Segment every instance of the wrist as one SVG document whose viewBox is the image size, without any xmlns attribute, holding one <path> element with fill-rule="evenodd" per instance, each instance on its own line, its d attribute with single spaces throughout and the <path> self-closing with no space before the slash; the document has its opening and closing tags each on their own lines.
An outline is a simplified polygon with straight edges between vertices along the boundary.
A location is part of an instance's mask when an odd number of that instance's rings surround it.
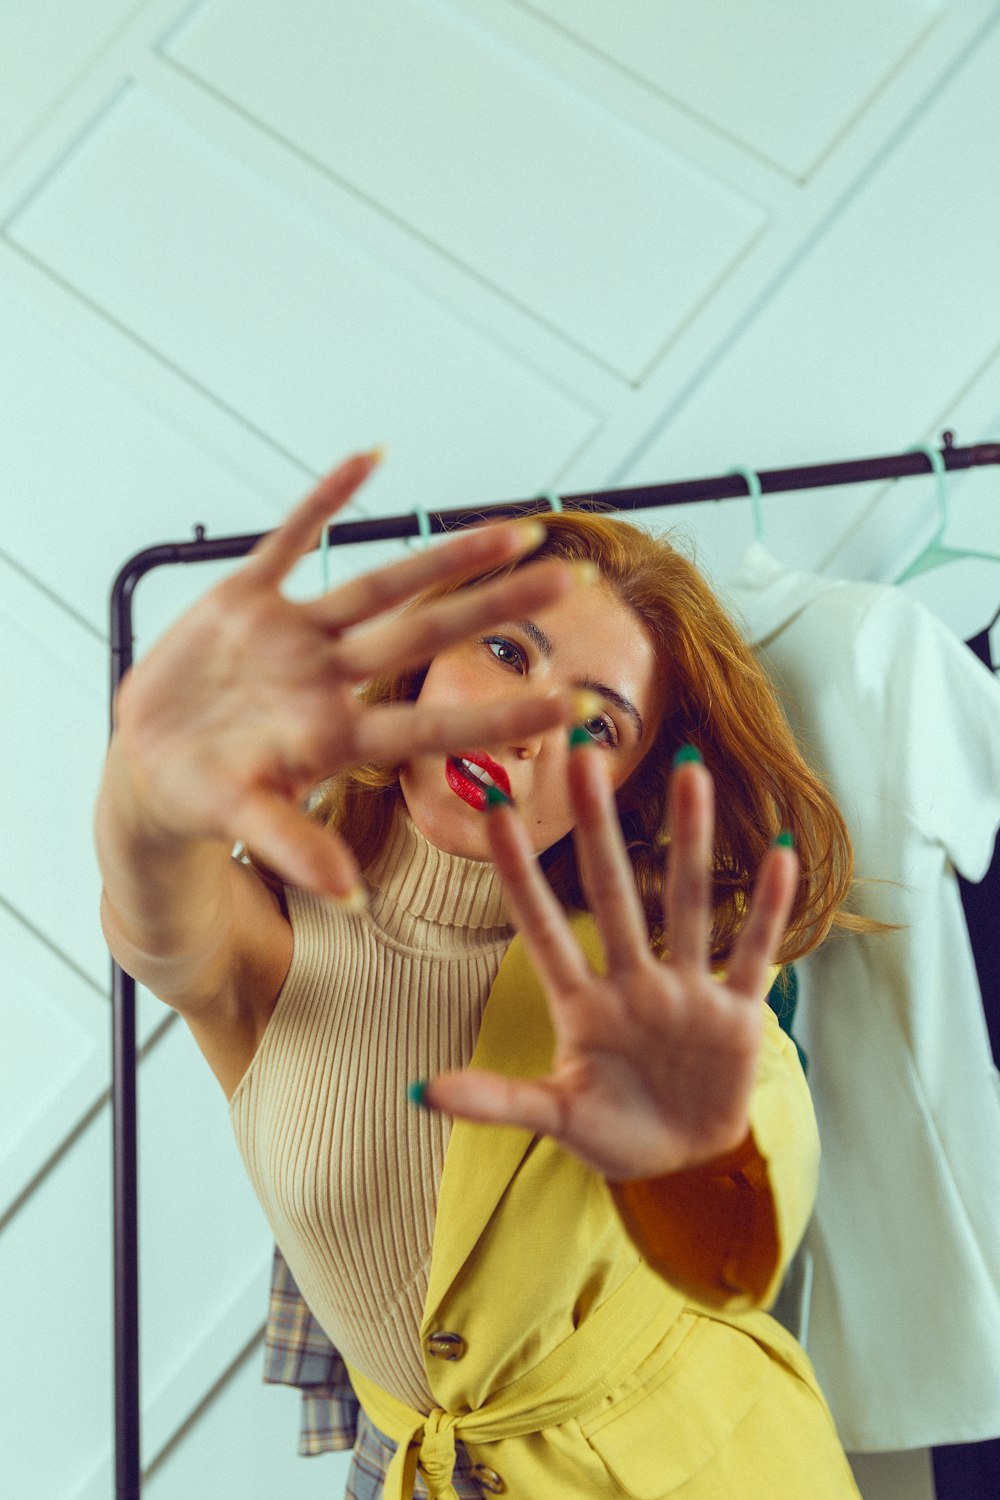
<svg viewBox="0 0 1000 1500">
<path fill-rule="evenodd" d="M 616 1186 L 625 1188 L 651 1182 L 665 1182 L 672 1178 L 685 1178 L 694 1181 L 734 1176 L 759 1159 L 759 1153 L 749 1128 L 742 1141 L 732 1148 L 708 1159 L 691 1165 L 679 1167 L 670 1171 L 640 1178 L 608 1179 Z"/>
<path fill-rule="evenodd" d="M 155 857 L 181 855 L 198 846 L 224 843 L 217 833 L 184 827 L 178 809 L 170 806 L 170 799 L 159 794 L 138 759 L 126 746 L 120 732 L 116 732 L 110 741 L 98 802 L 98 826 L 105 822 L 114 829 L 116 840 L 121 840 Z"/>
<path fill-rule="evenodd" d="M 710 1177 L 731 1176 L 757 1159 L 758 1153 L 751 1131 L 748 1129 L 742 1141 L 729 1150 L 686 1170 L 690 1173 Z"/>
<path fill-rule="evenodd" d="M 105 913 L 114 912 L 137 946 L 172 947 L 176 932 L 187 933 L 217 915 L 226 892 L 230 847 L 223 839 L 185 833 L 160 816 L 153 798 L 144 789 L 141 776 L 116 738 L 111 743 L 97 802 L 95 821 L 95 843 L 103 880 Z"/>
</svg>

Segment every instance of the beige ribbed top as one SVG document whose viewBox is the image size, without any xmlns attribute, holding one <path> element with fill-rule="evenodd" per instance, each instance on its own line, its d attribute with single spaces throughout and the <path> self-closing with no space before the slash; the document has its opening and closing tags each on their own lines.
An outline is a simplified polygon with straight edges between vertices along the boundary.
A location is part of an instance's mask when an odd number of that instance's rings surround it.
<svg viewBox="0 0 1000 1500">
<path fill-rule="evenodd" d="M 230 1103 L 233 1126 L 247 1169 L 283 1254 L 314 1316 L 350 1363 L 404 1402 L 427 1413 L 432 1406 L 418 1335 L 428 1280 L 437 1199 L 450 1125 L 445 1116 L 412 1107 L 406 1098 L 407 1083 L 470 1063 L 489 991 L 513 932 L 505 921 L 500 883 L 492 864 L 444 854 L 429 843 L 400 811 L 385 847 L 365 874 L 372 894 L 368 909 L 348 915 L 320 898 L 290 888 L 287 893 L 294 938 L 292 964 L 261 1044 Z"/>
</svg>

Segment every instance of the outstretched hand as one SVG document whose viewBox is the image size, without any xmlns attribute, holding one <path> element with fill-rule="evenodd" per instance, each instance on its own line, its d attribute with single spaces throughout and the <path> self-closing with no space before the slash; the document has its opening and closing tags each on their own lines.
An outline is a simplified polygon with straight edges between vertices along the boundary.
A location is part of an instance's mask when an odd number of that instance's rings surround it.
<svg viewBox="0 0 1000 1500">
<path fill-rule="evenodd" d="M 419 668 L 443 647 L 510 616 L 518 617 L 562 597 L 577 585 L 572 568 L 554 559 L 530 564 L 492 582 L 468 587 L 400 614 L 399 607 L 426 588 L 451 584 L 518 559 L 540 543 L 544 534 L 538 523 L 518 522 L 469 530 L 454 540 L 349 582 L 303 604 L 284 597 L 280 586 L 301 556 L 316 545 L 327 519 L 346 503 L 379 461 L 377 453 L 357 455 L 338 467 L 277 529 L 265 536 L 240 570 L 212 590 L 165 635 L 125 678 L 116 703 L 117 734 L 131 781 L 149 823 L 166 839 L 245 842 L 287 882 L 345 900 L 358 889 L 359 877 L 353 853 L 334 831 L 321 828 L 302 812 L 302 801 L 319 782 L 348 767 L 364 763 L 397 765 L 415 754 L 496 740 L 501 732 L 534 733 L 568 723 L 574 711 L 571 695 L 528 692 L 500 703 L 434 709 L 410 703 L 368 707 L 357 696 L 358 685 L 377 675 Z"/>
<path fill-rule="evenodd" d="M 688 761 L 674 771 L 671 789 L 671 844 L 663 908 L 670 958 L 661 961 L 652 953 L 600 748 L 580 746 L 568 757 L 577 854 L 585 891 L 604 946 L 606 973 L 592 970 L 532 853 L 525 829 L 513 807 L 499 806 L 489 816 L 489 842 L 526 947 L 546 990 L 556 1041 L 553 1069 L 547 1078 L 525 1081 L 477 1071 L 443 1074 L 430 1081 L 423 1097 L 429 1106 L 475 1121 L 518 1125 L 552 1137 L 610 1180 L 650 1178 L 702 1165 L 741 1148 L 748 1134 L 750 1101 L 763 1029 L 762 996 L 791 910 L 797 875 L 797 859 L 790 847 L 774 847 L 765 858 L 724 981 L 713 975 L 709 964 L 710 868 L 713 826 L 713 783 L 704 765 Z"/>
</svg>

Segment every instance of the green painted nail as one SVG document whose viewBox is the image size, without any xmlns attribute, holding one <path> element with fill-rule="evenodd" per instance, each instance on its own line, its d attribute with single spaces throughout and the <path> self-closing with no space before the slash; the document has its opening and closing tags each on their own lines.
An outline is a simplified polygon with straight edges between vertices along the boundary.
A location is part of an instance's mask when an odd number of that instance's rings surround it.
<svg viewBox="0 0 1000 1500">
<path fill-rule="evenodd" d="M 497 785 L 490 785 L 486 787 L 486 808 L 490 809 L 504 805 L 512 805 L 511 799 Z"/>
<path fill-rule="evenodd" d="M 791 831 L 787 829 L 783 829 L 777 836 L 774 841 L 774 847 L 794 848 L 795 843 L 794 836 Z"/>
<path fill-rule="evenodd" d="M 569 745 L 571 750 L 580 746 L 592 743 L 592 737 L 586 729 L 581 725 L 576 725 L 571 728 L 569 732 Z"/>
<path fill-rule="evenodd" d="M 676 753 L 673 759 L 673 765 L 676 767 L 686 763 L 694 763 L 703 764 L 703 757 L 699 751 L 695 746 L 688 744 L 680 748 Z"/>
<path fill-rule="evenodd" d="M 428 1084 L 424 1079 L 409 1083 L 407 1090 L 407 1096 L 410 1103 L 418 1107 L 425 1108 L 430 1107 L 426 1100 L 426 1095 Z"/>
</svg>

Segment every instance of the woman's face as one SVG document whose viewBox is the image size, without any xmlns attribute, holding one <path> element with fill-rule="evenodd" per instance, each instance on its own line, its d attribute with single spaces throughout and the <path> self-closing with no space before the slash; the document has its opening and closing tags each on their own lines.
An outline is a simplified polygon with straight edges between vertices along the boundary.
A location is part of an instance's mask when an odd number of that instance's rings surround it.
<svg viewBox="0 0 1000 1500">
<path fill-rule="evenodd" d="M 586 688 L 601 697 L 602 711 L 585 725 L 607 762 L 615 789 L 625 782 L 652 743 L 665 700 L 665 687 L 652 645 L 638 618 L 602 580 L 524 620 L 514 621 L 442 651 L 430 664 L 418 700 L 425 705 L 457 705 L 513 696 L 528 689 Z M 411 819 L 430 842 L 446 852 L 484 860 L 489 857 L 484 827 L 485 775 L 511 796 L 538 853 L 555 843 L 573 827 L 567 784 L 568 733 L 564 727 L 534 735 L 512 736 L 502 742 L 464 747 L 461 754 L 450 758 L 438 753 L 417 757 L 401 771 L 401 789 Z"/>
</svg>

